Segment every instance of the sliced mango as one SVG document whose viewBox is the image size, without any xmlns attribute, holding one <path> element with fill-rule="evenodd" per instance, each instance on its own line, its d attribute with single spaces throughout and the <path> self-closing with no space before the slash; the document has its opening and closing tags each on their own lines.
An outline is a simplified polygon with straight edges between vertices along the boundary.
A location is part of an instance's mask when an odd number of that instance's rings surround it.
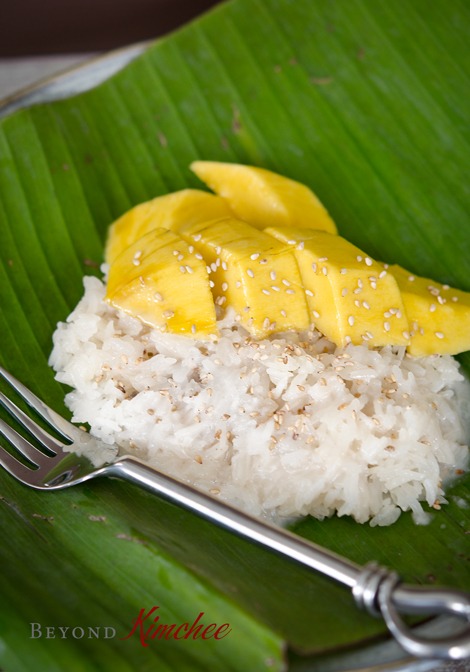
<svg viewBox="0 0 470 672">
<path fill-rule="evenodd" d="M 265 169 L 245 165 L 206 161 L 195 161 L 190 166 L 194 173 L 215 192 L 226 200 L 237 217 L 261 229 L 267 226 L 287 225 L 298 226 L 323 230 L 333 233 L 337 232 L 336 226 L 325 208 L 313 192 L 305 185 Z"/>
<path fill-rule="evenodd" d="M 307 298 L 311 320 L 320 331 L 337 345 L 343 346 L 350 342 L 354 344 L 366 344 L 370 346 L 405 345 L 409 343 L 408 324 L 402 298 L 395 278 L 378 263 L 369 258 L 365 253 L 341 237 L 324 232 L 291 227 L 267 227 L 264 232 L 291 246 L 295 252 Z"/>
<path fill-rule="evenodd" d="M 226 202 L 219 197 L 200 190 L 186 189 L 158 197 L 136 206 L 125 213 L 111 225 L 108 234 L 105 253 L 105 261 L 110 264 L 130 245 L 153 229 L 160 227 L 170 229 L 183 222 L 205 221 L 216 218 L 232 216 L 232 214 Z"/>
<path fill-rule="evenodd" d="M 410 344 L 408 350 L 413 356 L 421 356 L 435 354 L 448 354 L 453 355 L 470 350 L 470 294 L 436 282 L 430 279 L 417 276 L 397 265 L 391 265 L 388 270 L 396 279 L 402 295 L 405 308 L 410 325 Z"/>
<path fill-rule="evenodd" d="M 215 303 L 223 307 L 232 306 L 241 322 L 254 336 L 263 337 L 271 333 L 292 329 L 303 330 L 309 327 L 308 311 L 299 271 L 294 255 L 290 248 L 242 221 L 233 218 L 205 223 L 184 224 L 178 228 L 178 233 L 201 253 L 206 262 Z"/>
<path fill-rule="evenodd" d="M 160 330 L 178 334 L 206 337 L 217 333 L 215 308 L 205 263 L 196 252 L 178 234 L 159 227 L 151 231 L 123 251 L 114 261 L 110 268 L 107 286 L 106 299 L 110 304 L 138 318 L 143 322 Z"/>
</svg>

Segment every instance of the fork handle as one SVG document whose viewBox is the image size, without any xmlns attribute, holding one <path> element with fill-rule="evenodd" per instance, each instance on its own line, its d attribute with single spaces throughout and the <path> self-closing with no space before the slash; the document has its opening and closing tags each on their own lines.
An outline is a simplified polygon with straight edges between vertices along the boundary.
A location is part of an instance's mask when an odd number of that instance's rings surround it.
<svg viewBox="0 0 470 672">
<path fill-rule="evenodd" d="M 459 660 L 470 657 L 470 594 L 456 590 L 403 585 L 396 573 L 373 563 L 368 564 L 363 567 L 288 531 L 251 516 L 190 486 L 160 472 L 134 457 L 126 456 L 105 468 L 106 474 L 130 481 L 217 524 L 314 570 L 350 588 L 357 605 L 375 616 L 382 616 L 389 631 L 407 653 L 419 657 Z M 399 612 L 431 615 L 450 614 L 466 621 L 466 627 L 454 635 L 439 639 L 432 639 L 421 637 L 408 628 L 399 616 Z"/>
</svg>

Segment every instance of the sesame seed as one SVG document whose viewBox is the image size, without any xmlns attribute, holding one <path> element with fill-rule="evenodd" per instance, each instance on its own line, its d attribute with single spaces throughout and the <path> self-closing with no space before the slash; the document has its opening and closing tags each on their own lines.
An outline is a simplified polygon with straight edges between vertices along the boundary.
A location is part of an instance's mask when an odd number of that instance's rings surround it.
<svg viewBox="0 0 470 672">
<path fill-rule="evenodd" d="M 314 261 L 314 263 L 312 263 L 312 268 L 315 273 L 317 272 L 317 265 Z"/>
<path fill-rule="evenodd" d="M 318 262 L 324 262 L 328 261 L 328 257 L 324 256 L 318 259 Z"/>
<path fill-rule="evenodd" d="M 351 326 L 353 326 L 355 322 L 355 320 L 354 316 L 350 315 L 348 318 L 348 324 Z"/>
<path fill-rule="evenodd" d="M 355 306 L 359 308 L 361 305 L 360 301 L 357 298 L 354 302 Z"/>
<path fill-rule="evenodd" d="M 359 255 L 356 257 L 358 262 L 362 262 L 363 261 L 363 257 Z"/>
<path fill-rule="evenodd" d="M 193 274 L 193 270 L 191 266 L 187 265 L 186 264 L 185 268 L 187 272 L 191 274 L 192 272 Z"/>
<path fill-rule="evenodd" d="M 221 254 L 222 250 L 223 249 L 219 246 L 218 245 L 215 249 L 217 255 L 219 256 Z"/>
<path fill-rule="evenodd" d="M 240 288 L 242 285 L 241 281 L 236 281 L 236 288 Z"/>
<path fill-rule="evenodd" d="M 180 273 L 185 273 L 186 271 L 186 267 L 184 266 L 180 266 L 179 269 L 182 272 Z"/>
<path fill-rule="evenodd" d="M 213 272 L 216 272 L 217 270 L 217 266 L 215 262 L 211 263 L 210 267 Z"/>
<path fill-rule="evenodd" d="M 313 316 L 317 319 L 321 318 L 320 317 L 320 313 L 318 311 L 314 310 L 315 311 L 312 311 Z"/>
<path fill-rule="evenodd" d="M 379 274 L 379 278 L 382 279 L 387 275 L 387 271 L 385 270 L 384 270 Z"/>
<path fill-rule="evenodd" d="M 346 335 L 344 340 L 347 345 L 351 343 L 352 341 L 351 337 L 348 335 Z"/>
<path fill-rule="evenodd" d="M 340 270 L 340 274 L 345 275 L 343 274 L 347 274 L 347 269 L 345 268 L 341 268 Z"/>
<path fill-rule="evenodd" d="M 292 239 L 287 241 L 287 244 L 292 245 L 296 245 L 297 243 L 297 241 Z"/>
<path fill-rule="evenodd" d="M 196 325 L 194 324 L 193 323 L 191 327 L 191 331 L 194 335 L 196 332 Z"/>
<path fill-rule="evenodd" d="M 163 316 L 166 318 L 172 318 L 174 315 L 175 314 L 174 311 L 170 310 L 167 310 L 163 312 Z"/>
<path fill-rule="evenodd" d="M 371 288 L 375 290 L 377 289 L 377 285 L 375 281 L 371 281 L 370 284 Z"/>
<path fill-rule="evenodd" d="M 368 302 L 364 300 L 362 304 L 365 309 L 370 310 L 370 306 Z"/>
<path fill-rule="evenodd" d="M 279 292 L 280 290 L 281 289 L 277 286 L 273 285 L 272 287 L 271 285 L 271 289 L 274 291 Z"/>
<path fill-rule="evenodd" d="M 136 258 L 133 258 L 132 262 L 134 266 L 139 266 L 141 262 L 140 263 L 140 259 Z"/>
<path fill-rule="evenodd" d="M 440 339 L 444 339 L 445 337 L 443 333 L 441 332 L 435 332 L 435 336 Z"/>
<path fill-rule="evenodd" d="M 390 323 L 386 321 L 385 323 L 384 321 L 383 327 L 384 325 L 384 330 L 387 332 L 389 332 L 391 327 L 390 328 Z"/>
<path fill-rule="evenodd" d="M 353 290 L 353 292 L 354 294 L 358 294 L 362 292 L 362 288 L 359 287 Z"/>
<path fill-rule="evenodd" d="M 195 234 L 197 235 L 193 235 L 193 240 L 196 242 L 200 241 L 202 237 L 202 234 Z"/>
<path fill-rule="evenodd" d="M 259 263 L 262 264 L 266 264 L 268 263 L 268 259 L 264 258 L 260 260 Z"/>
<path fill-rule="evenodd" d="M 444 305 L 446 303 L 446 299 L 443 297 L 439 295 L 437 298 L 438 302 L 442 305 Z"/>
<path fill-rule="evenodd" d="M 270 273 L 270 277 L 272 281 L 276 280 L 277 275 L 275 270 L 271 270 Z"/>
<path fill-rule="evenodd" d="M 291 283 L 286 279 L 282 279 L 282 282 L 284 285 L 289 287 Z"/>
<path fill-rule="evenodd" d="M 227 263 L 224 261 L 222 261 L 221 266 L 224 271 L 227 271 Z"/>
<path fill-rule="evenodd" d="M 251 261 L 252 260 L 255 260 L 259 258 L 260 254 L 259 253 L 255 253 L 250 256 Z"/>
<path fill-rule="evenodd" d="M 368 266 L 372 266 L 373 264 L 373 262 L 371 258 L 367 257 L 366 256 L 365 261 L 366 265 Z"/>
<path fill-rule="evenodd" d="M 357 283 L 358 287 L 362 289 L 363 287 L 363 283 L 362 279 L 359 278 L 357 281 Z"/>
<path fill-rule="evenodd" d="M 287 314 L 285 310 L 283 308 L 282 310 L 281 308 L 280 313 L 283 317 L 287 317 Z"/>
<path fill-rule="evenodd" d="M 183 254 L 179 254 L 177 257 L 178 262 L 179 261 L 182 261 L 184 259 L 184 255 Z"/>
<path fill-rule="evenodd" d="M 190 254 L 193 254 L 194 252 L 194 247 L 193 245 L 189 245 L 188 250 Z"/>
<path fill-rule="evenodd" d="M 341 294 L 342 297 L 345 297 L 347 295 L 348 291 L 348 289 L 347 288 L 343 288 Z"/>
<path fill-rule="evenodd" d="M 365 332 L 367 336 L 369 339 L 369 340 L 373 339 L 373 334 L 369 331 L 367 331 Z"/>
<path fill-rule="evenodd" d="M 414 282 L 415 280 L 415 276 L 411 275 L 409 276 L 408 277 L 408 281 L 410 282 Z"/>
<path fill-rule="evenodd" d="M 286 292 L 288 294 L 295 294 L 295 290 L 291 289 L 287 289 Z"/>
<path fill-rule="evenodd" d="M 305 245 L 304 241 L 302 241 L 297 245 L 296 249 L 301 250 L 303 250 Z"/>
<path fill-rule="evenodd" d="M 250 278 L 254 278 L 254 273 L 252 269 L 247 269 L 246 274 L 247 272 L 247 274 Z"/>
<path fill-rule="evenodd" d="M 323 275 L 327 276 L 328 274 L 328 269 L 325 265 L 324 267 L 323 265 L 322 270 Z"/>
<path fill-rule="evenodd" d="M 396 310 L 395 317 L 396 315 L 397 319 L 401 319 L 402 317 L 402 311 L 400 310 Z"/>
<path fill-rule="evenodd" d="M 384 317 L 388 319 L 389 318 L 393 315 L 392 314 L 390 310 L 385 312 L 384 313 Z"/>
<path fill-rule="evenodd" d="M 228 287 L 228 283 L 227 282 L 223 282 L 225 283 L 222 283 L 222 289 L 224 292 L 227 291 Z"/>
<path fill-rule="evenodd" d="M 209 284 L 210 288 L 214 288 L 215 287 L 215 283 L 211 280 L 210 279 Z"/>
<path fill-rule="evenodd" d="M 163 297 L 161 293 L 157 292 L 154 295 L 154 299 L 159 302 L 163 301 Z"/>
<path fill-rule="evenodd" d="M 199 252 L 195 254 L 195 257 L 199 260 L 203 260 L 203 255 Z"/>
<path fill-rule="evenodd" d="M 221 263 L 221 259 L 219 255 L 216 259 L 215 263 L 217 268 L 220 267 Z"/>
<path fill-rule="evenodd" d="M 453 302 L 458 302 L 458 298 L 457 296 L 453 296 L 452 299 Z"/>
<path fill-rule="evenodd" d="M 307 289 L 305 290 L 305 294 L 311 297 L 315 296 L 314 295 L 314 294 L 311 290 Z"/>
<path fill-rule="evenodd" d="M 264 293 L 266 295 L 270 295 L 270 291 L 264 288 L 262 289 L 262 293 Z"/>
<path fill-rule="evenodd" d="M 209 275 L 212 271 L 211 267 L 208 265 L 206 265 L 206 270 Z"/>
<path fill-rule="evenodd" d="M 451 287 L 447 284 L 443 284 L 445 285 L 442 285 L 442 289 L 445 290 L 449 290 L 450 288 Z"/>
<path fill-rule="evenodd" d="M 270 321 L 269 318 L 266 317 L 263 322 L 263 328 L 265 329 L 269 329 L 270 325 Z"/>
<path fill-rule="evenodd" d="M 411 337 L 409 332 L 405 330 L 405 331 L 402 332 L 403 337 L 407 340 L 409 340 Z"/>
</svg>

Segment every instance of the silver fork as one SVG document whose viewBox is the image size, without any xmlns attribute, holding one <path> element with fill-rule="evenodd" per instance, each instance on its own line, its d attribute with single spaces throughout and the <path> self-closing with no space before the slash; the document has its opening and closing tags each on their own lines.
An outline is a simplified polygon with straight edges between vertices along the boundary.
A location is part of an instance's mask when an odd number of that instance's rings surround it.
<svg viewBox="0 0 470 672">
<path fill-rule="evenodd" d="M 0 464 L 13 476 L 27 486 L 46 491 L 59 490 L 101 476 L 116 477 L 130 481 L 217 524 L 310 568 L 350 588 L 357 605 L 376 616 L 382 616 L 390 632 L 406 652 L 417 657 L 459 660 L 470 656 L 470 594 L 455 590 L 403 585 L 396 573 L 371 562 L 362 567 L 334 553 L 285 530 L 258 519 L 158 471 L 133 456 L 119 456 L 116 449 L 105 445 L 85 431 L 67 421 L 50 408 L 0 365 L 0 375 L 30 407 L 64 439 L 57 439 L 21 410 L 4 394 L 0 391 L 0 403 L 8 412 L 42 446 L 40 450 L 0 418 L 0 433 L 30 464 L 26 465 L 0 445 Z M 399 612 L 411 614 L 451 614 L 466 622 L 466 626 L 455 635 L 439 639 L 425 638 L 406 626 L 399 616 Z"/>
</svg>

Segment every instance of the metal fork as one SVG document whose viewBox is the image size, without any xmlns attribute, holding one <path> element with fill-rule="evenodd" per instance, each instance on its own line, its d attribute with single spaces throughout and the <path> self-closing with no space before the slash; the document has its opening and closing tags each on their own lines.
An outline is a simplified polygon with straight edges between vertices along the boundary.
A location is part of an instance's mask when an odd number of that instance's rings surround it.
<svg viewBox="0 0 470 672">
<path fill-rule="evenodd" d="M 130 481 L 219 525 L 312 569 L 350 588 L 357 605 L 376 616 L 382 616 L 391 634 L 406 652 L 417 657 L 459 660 L 470 656 L 470 594 L 455 590 L 403 585 L 396 573 L 371 562 L 362 567 L 334 553 L 281 528 L 262 521 L 158 471 L 133 456 L 119 456 L 116 448 L 111 448 L 63 418 L 50 408 L 0 365 L 0 375 L 30 407 L 54 429 L 64 440 L 57 439 L 21 410 L 4 394 L 0 391 L 0 403 L 8 412 L 42 446 L 40 450 L 0 418 L 0 432 L 6 439 L 31 465 L 27 466 L 0 445 L 0 464 L 13 476 L 27 486 L 46 491 L 58 490 L 87 481 L 98 476 L 116 477 Z M 424 638 L 406 626 L 399 616 L 399 612 L 411 614 L 450 614 L 466 621 L 465 627 L 457 634 L 441 639 Z"/>
</svg>

